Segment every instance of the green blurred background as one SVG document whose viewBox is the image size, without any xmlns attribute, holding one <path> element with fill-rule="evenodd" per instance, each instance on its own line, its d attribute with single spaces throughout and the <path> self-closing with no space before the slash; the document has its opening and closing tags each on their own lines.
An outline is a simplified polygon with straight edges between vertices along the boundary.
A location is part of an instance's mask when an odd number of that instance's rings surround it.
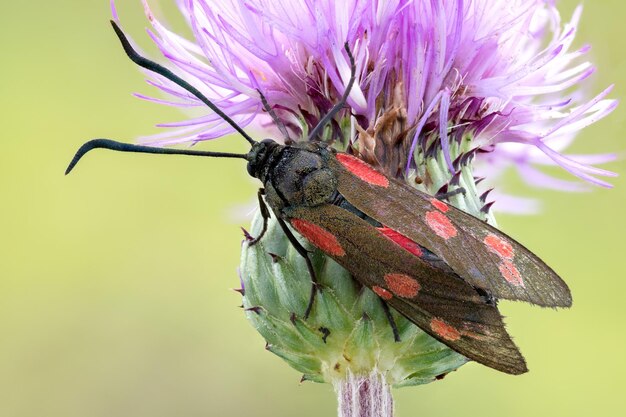
<svg viewBox="0 0 626 417">
<path fill-rule="evenodd" d="M 3 140 L 0 156 L 0 417 L 203 416 L 333 416 L 336 408 L 331 386 L 298 383 L 300 376 L 264 349 L 264 342 L 248 324 L 238 306 L 241 298 L 229 288 L 236 287 L 242 220 L 232 214 L 253 200 L 256 184 L 246 177 L 243 161 L 151 157 L 100 152 L 90 154 L 69 178 L 62 172 L 77 147 L 86 139 L 101 136 L 131 141 L 139 135 L 155 132 L 154 123 L 181 118 L 177 110 L 135 100 L 130 92 L 150 92 L 141 75 L 124 56 L 108 24 L 110 14 L 107 0 L 4 1 L 0 7 L 0 116 Z M 503 302 L 509 325 L 532 370 L 521 378 L 504 375 L 471 363 L 439 383 L 395 391 L 398 416 L 448 416 L 452 415 L 511 416 L 548 415 L 555 416 L 610 415 L 622 412 L 626 405 L 626 331 L 624 246 L 626 191 L 623 176 L 613 181 L 617 189 L 571 194 L 525 189 L 513 175 L 507 190 L 536 196 L 545 202 L 542 214 L 528 217 L 499 216 L 500 227 L 532 248 L 566 278 L 574 293 L 574 309 L 558 312 Z M 624 49 L 626 4 L 617 0 L 587 3 L 577 43 L 592 42 L 591 56 L 600 69 L 591 81 L 594 93 L 613 81 L 618 85 L 612 97 L 623 97 L 626 86 Z M 623 104 L 612 116 L 583 132 L 571 151 L 575 153 L 622 151 L 626 109 Z M 155 53 L 142 29 L 147 26 L 139 0 L 118 1 L 125 27 L 151 54 Z M 243 151 L 246 144 L 238 138 L 227 138 L 205 145 L 204 149 Z M 577 1 L 561 1 L 564 19 L 570 15 Z M 626 170 L 622 160 L 607 167 L 623 174 Z M 176 15 L 169 0 L 161 12 Z"/>
</svg>

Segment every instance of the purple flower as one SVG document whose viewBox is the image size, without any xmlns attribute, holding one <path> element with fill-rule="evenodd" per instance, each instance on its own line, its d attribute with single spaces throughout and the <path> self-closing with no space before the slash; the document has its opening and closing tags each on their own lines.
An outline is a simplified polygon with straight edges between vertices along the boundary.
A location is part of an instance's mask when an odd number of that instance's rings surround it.
<svg viewBox="0 0 626 417">
<path fill-rule="evenodd" d="M 269 130 L 274 138 L 281 136 L 264 110 L 257 90 L 261 91 L 294 138 L 302 138 L 343 94 L 349 75 L 349 64 L 342 45 L 347 41 L 357 61 L 358 79 L 348 99 L 350 108 L 341 113 L 322 137 L 343 149 L 349 148 L 398 178 L 419 172 L 420 158 L 441 150 L 446 167 L 454 174 L 463 155 L 473 158 L 475 174 L 488 178 L 482 186 L 493 183 L 499 174 L 513 165 L 526 182 L 534 186 L 571 191 L 582 190 L 586 184 L 554 178 L 537 169 L 538 165 L 557 165 L 591 184 L 610 186 L 598 177 L 615 175 L 594 166 L 611 160 L 613 155 L 566 155 L 562 153 L 581 129 L 608 115 L 618 103 L 607 98 L 611 86 L 590 100 L 580 92 L 580 85 L 595 69 L 582 58 L 590 47 L 572 48 L 582 8 L 578 8 L 569 22 L 563 24 L 552 0 L 346 0 L 338 3 L 332 0 L 176 0 L 196 39 L 188 40 L 171 31 L 154 16 L 146 3 L 146 13 L 154 28 L 149 33 L 175 72 L 197 87 L 239 124 Z M 167 99 L 140 97 L 185 109 L 199 107 L 206 114 L 159 126 L 174 128 L 144 141 L 158 145 L 199 142 L 232 133 L 232 129 L 194 97 L 163 78 L 150 74 L 149 82 L 167 94 Z M 501 209 L 524 211 L 528 202 L 513 199 L 513 204 L 502 204 Z M 499 202 L 511 201 L 511 197 L 501 196 Z M 469 138 L 469 148 L 462 143 Z"/>
</svg>

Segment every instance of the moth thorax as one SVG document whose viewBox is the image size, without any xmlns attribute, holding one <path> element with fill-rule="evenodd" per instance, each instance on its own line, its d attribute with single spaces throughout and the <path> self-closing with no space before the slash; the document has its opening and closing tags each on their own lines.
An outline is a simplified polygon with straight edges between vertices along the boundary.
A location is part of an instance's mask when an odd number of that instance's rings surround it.
<svg viewBox="0 0 626 417">
<path fill-rule="evenodd" d="M 314 206 L 327 203 L 332 199 L 335 194 L 337 185 L 337 179 L 333 172 L 328 168 L 322 168 L 308 174 L 303 180 L 302 189 L 303 204 L 307 206 Z"/>
<path fill-rule="evenodd" d="M 313 152 L 293 147 L 286 147 L 283 151 L 279 160 L 272 172 L 272 182 L 289 206 L 315 206 L 329 202 L 335 194 L 337 183 L 336 177 L 319 152 Z"/>
</svg>

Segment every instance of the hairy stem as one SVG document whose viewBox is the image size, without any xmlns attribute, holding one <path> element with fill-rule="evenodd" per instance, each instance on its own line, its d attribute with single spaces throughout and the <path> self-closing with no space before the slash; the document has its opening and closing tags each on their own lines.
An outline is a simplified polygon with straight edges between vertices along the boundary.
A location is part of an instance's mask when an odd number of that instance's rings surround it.
<svg viewBox="0 0 626 417">
<path fill-rule="evenodd" d="M 375 371 L 366 376 L 358 376 L 348 372 L 345 379 L 336 381 L 334 385 L 338 400 L 338 413 L 339 417 L 393 417 L 393 400 L 390 387 L 383 376 L 379 373 Z"/>
</svg>

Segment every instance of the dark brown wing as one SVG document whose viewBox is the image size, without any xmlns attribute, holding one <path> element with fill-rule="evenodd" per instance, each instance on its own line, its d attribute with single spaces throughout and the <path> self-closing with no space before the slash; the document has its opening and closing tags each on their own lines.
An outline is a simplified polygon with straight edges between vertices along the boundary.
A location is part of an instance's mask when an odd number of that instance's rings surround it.
<svg viewBox="0 0 626 417">
<path fill-rule="evenodd" d="M 497 308 L 489 303 L 470 285 L 454 274 L 436 268 L 404 249 L 386 236 L 383 232 L 345 209 L 332 205 L 286 209 L 284 213 L 294 229 L 348 270 L 360 282 L 371 289 L 393 307 L 426 332 L 448 346 L 471 359 L 506 373 L 519 374 L 527 371 L 523 357 L 507 333 Z"/>
<path fill-rule="evenodd" d="M 572 302 L 570 290 L 560 277 L 540 259 L 522 245 L 497 229 L 478 219 L 406 184 L 388 178 L 360 160 L 347 154 L 339 153 L 329 163 L 338 178 L 338 190 L 351 204 L 370 217 L 424 246 L 448 264 L 456 273 L 473 286 L 490 291 L 497 298 L 520 300 L 543 306 L 556 307 L 570 307 Z"/>
</svg>

